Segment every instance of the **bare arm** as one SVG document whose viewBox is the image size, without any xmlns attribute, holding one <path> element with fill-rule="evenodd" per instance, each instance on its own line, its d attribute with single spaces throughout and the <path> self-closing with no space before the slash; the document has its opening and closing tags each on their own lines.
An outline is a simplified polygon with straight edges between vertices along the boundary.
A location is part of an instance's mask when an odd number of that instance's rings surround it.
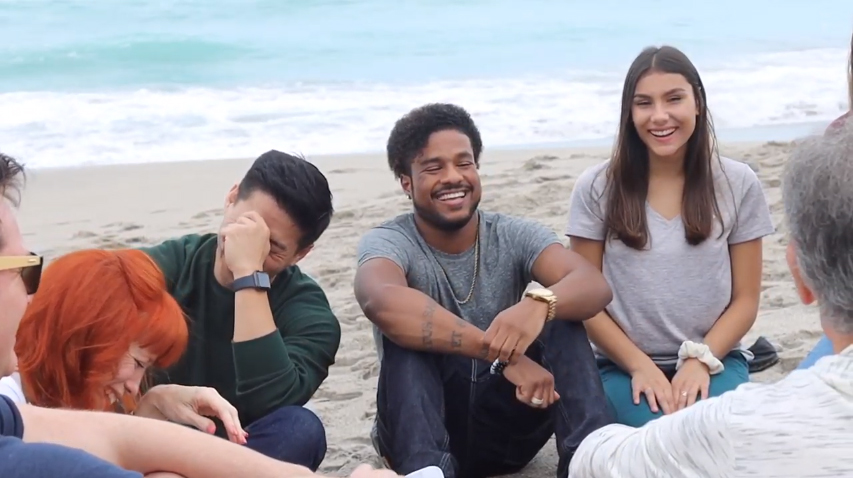
<svg viewBox="0 0 853 478">
<path fill-rule="evenodd" d="M 641 368 L 653 364 L 652 360 L 642 351 L 638 348 L 603 309 L 592 318 L 584 322 L 586 329 L 591 341 L 604 352 L 604 354 L 625 371 L 632 373 Z M 604 245 L 603 241 L 596 241 L 572 236 L 570 240 L 571 249 L 587 260 L 600 271 L 602 267 Z"/>
<path fill-rule="evenodd" d="M 553 292 L 557 298 L 557 308 L 555 318 L 560 320 L 581 321 L 589 319 L 603 310 L 612 299 L 611 289 L 599 269 L 582 256 L 560 244 L 554 244 L 545 248 L 533 264 L 532 275 L 536 281 Z"/>
<path fill-rule="evenodd" d="M 230 478 L 236 476 L 268 477 L 272 478 L 316 476 L 306 468 L 278 461 L 223 439 L 202 433 L 192 429 L 162 421 L 111 413 L 51 409 L 22 405 L 20 411 L 24 425 L 24 441 L 31 443 L 51 443 L 80 449 L 123 468 L 139 472 L 144 475 L 159 472 L 168 472 L 187 478 Z"/>
<path fill-rule="evenodd" d="M 449 354 L 456 354 L 474 358 L 487 359 L 488 348 L 485 344 L 483 331 L 442 307 L 430 297 L 408 286 L 404 273 L 393 261 L 383 258 L 375 258 L 363 263 L 357 270 L 354 282 L 355 296 L 366 317 L 377 326 L 393 342 L 405 348 Z"/>
<path fill-rule="evenodd" d="M 758 312 L 761 288 L 762 270 L 762 238 L 730 246 L 730 251 L 732 274 L 732 298 L 729 306 L 706 335 L 705 343 L 719 360 L 725 357 L 746 334 L 755 322 Z"/>
</svg>

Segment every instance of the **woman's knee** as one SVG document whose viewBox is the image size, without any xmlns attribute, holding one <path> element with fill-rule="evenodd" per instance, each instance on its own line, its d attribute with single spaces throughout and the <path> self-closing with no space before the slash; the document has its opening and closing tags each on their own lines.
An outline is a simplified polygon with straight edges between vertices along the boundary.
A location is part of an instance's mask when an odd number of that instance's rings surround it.
<svg viewBox="0 0 853 478">
<path fill-rule="evenodd" d="M 724 370 L 719 374 L 711 376 L 709 391 L 709 397 L 715 397 L 735 389 L 741 385 L 749 382 L 749 365 L 740 351 L 735 351 L 727 355 L 723 360 Z"/>
<path fill-rule="evenodd" d="M 652 412 L 649 404 L 644 395 L 641 393 L 639 405 L 634 403 L 631 376 L 612 365 L 601 369 L 601 377 L 610 411 L 616 422 L 627 426 L 638 427 L 661 416 L 661 412 Z"/>
<path fill-rule="evenodd" d="M 633 427 L 641 427 L 647 423 L 658 418 L 663 415 L 661 411 L 653 412 L 645 397 L 641 394 L 640 403 L 635 405 L 633 401 L 633 397 L 626 401 L 624 400 L 614 407 L 616 411 L 615 418 L 618 423 Z"/>
</svg>

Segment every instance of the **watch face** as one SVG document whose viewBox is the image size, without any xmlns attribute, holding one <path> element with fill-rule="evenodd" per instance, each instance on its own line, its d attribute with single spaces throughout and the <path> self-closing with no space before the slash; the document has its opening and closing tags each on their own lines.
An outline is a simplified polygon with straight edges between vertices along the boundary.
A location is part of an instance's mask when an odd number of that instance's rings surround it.
<svg viewBox="0 0 853 478">
<path fill-rule="evenodd" d="M 549 299 L 555 295 L 549 290 L 547 289 L 534 289 L 527 292 L 531 295 L 545 299 Z"/>
<path fill-rule="evenodd" d="M 258 287 L 266 288 L 270 288 L 270 283 L 269 274 L 262 272 L 256 272 L 254 275 L 255 282 Z"/>
</svg>

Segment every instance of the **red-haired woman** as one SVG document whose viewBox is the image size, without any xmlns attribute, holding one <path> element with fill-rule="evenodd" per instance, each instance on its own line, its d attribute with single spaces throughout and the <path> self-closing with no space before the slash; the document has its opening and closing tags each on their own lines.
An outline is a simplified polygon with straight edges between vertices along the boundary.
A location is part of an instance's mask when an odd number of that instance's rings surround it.
<svg viewBox="0 0 853 478">
<path fill-rule="evenodd" d="M 44 407 L 103 411 L 120 410 L 151 418 L 164 419 L 193 426 L 212 433 L 216 430 L 213 422 L 204 416 L 216 416 L 222 420 L 232 442 L 245 443 L 245 433 L 240 427 L 236 409 L 211 388 L 167 385 L 154 387 L 141 397 L 140 388 L 149 367 L 165 368 L 176 362 L 184 352 L 188 338 L 188 327 L 180 306 L 167 292 L 164 276 L 147 254 L 137 250 L 81 250 L 58 258 L 44 271 L 40 286 L 24 316 L 17 334 L 18 373 L 0 380 L 0 393 L 16 401 Z"/>
</svg>

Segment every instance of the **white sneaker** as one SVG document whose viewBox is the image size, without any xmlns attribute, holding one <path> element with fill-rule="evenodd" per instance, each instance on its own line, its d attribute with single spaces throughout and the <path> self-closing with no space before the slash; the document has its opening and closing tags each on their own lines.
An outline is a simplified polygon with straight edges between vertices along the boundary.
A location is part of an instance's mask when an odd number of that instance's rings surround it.
<svg viewBox="0 0 853 478">
<path fill-rule="evenodd" d="M 428 466 L 407 475 L 405 478 L 444 478 L 443 471 L 439 468 L 435 466 Z"/>
</svg>

